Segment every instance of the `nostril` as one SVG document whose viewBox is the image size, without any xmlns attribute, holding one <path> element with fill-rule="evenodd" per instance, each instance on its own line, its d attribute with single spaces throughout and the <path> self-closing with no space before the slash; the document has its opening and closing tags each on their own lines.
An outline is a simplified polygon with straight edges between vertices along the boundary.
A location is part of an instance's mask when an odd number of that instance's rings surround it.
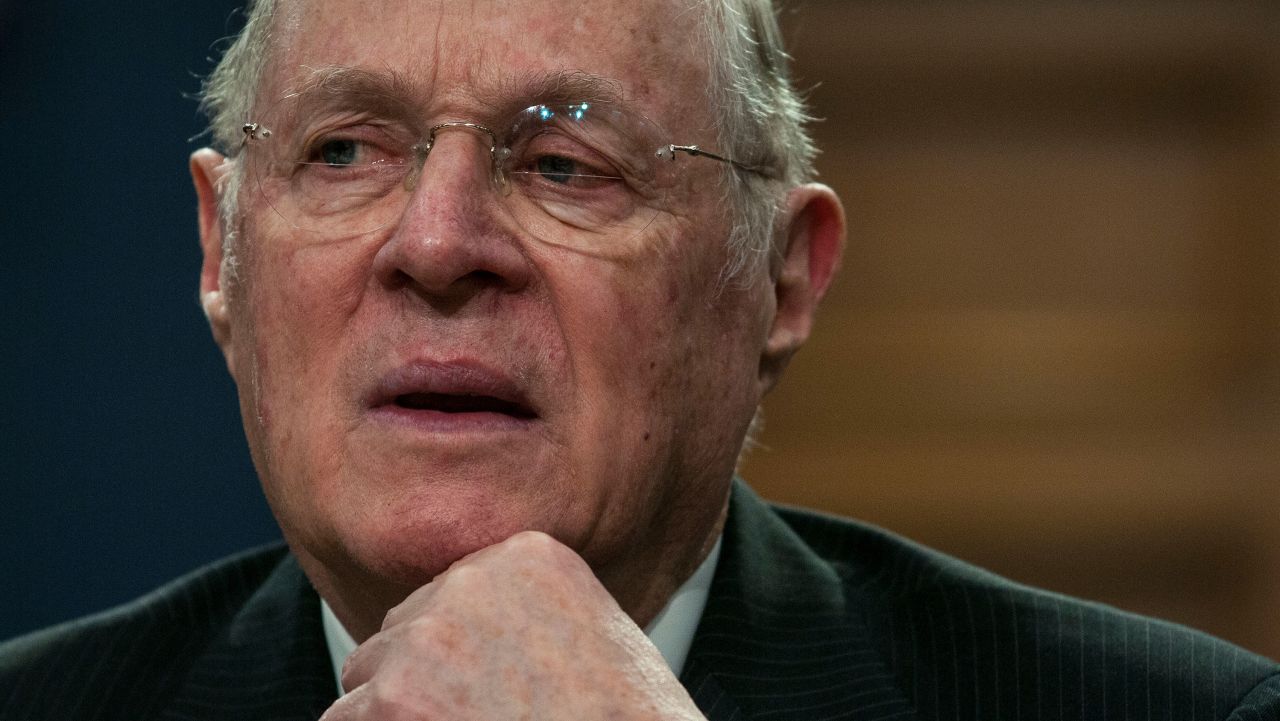
<svg viewBox="0 0 1280 721">
<path fill-rule="evenodd" d="M 502 277 L 492 271 L 484 270 L 475 270 L 465 276 L 461 280 L 470 280 L 475 283 L 484 285 L 499 284 L 503 283 Z"/>
</svg>

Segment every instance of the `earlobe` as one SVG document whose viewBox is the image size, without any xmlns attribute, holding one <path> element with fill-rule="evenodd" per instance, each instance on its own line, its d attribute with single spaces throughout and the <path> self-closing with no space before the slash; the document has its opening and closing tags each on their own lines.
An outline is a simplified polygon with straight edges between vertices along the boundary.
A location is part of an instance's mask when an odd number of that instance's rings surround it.
<svg viewBox="0 0 1280 721">
<path fill-rule="evenodd" d="M 775 273 L 774 284 L 775 306 L 774 315 L 761 359 L 759 380 L 762 394 L 775 385 L 791 357 L 807 339 L 819 304 L 840 266 L 845 236 L 844 211 L 838 198 L 830 188 L 821 184 L 812 183 L 795 188 L 788 194 L 781 261 Z"/>
<path fill-rule="evenodd" d="M 224 290 L 223 266 L 224 238 L 219 206 L 223 187 L 222 182 L 228 170 L 226 158 L 212 149 L 202 148 L 191 155 L 190 169 L 198 200 L 199 232 L 203 258 L 199 286 L 199 299 L 215 340 L 230 363 L 230 330 Z"/>
</svg>

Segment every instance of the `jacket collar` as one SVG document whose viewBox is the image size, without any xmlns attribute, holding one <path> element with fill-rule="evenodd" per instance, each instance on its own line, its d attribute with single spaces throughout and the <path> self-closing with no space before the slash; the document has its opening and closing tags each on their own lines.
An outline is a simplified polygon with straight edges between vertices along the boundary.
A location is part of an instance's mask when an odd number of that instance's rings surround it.
<svg viewBox="0 0 1280 721">
<path fill-rule="evenodd" d="M 720 558 L 708 601 L 680 679 L 710 721 L 742 721 L 764 718 L 914 719 L 914 713 L 868 633 L 863 617 L 834 566 L 822 558 L 777 514 L 740 481 L 734 481 Z M 312 721 L 337 698 L 321 623 L 319 599 L 292 555 L 285 555 L 230 623 L 199 655 L 160 718 L 200 721 L 241 717 L 277 721 Z"/>
<path fill-rule="evenodd" d="M 719 565 L 709 599 L 681 679 L 704 714 L 712 721 L 770 718 L 913 719 L 914 711 L 869 635 L 861 611 L 852 603 L 836 567 L 816 554 L 790 526 L 741 482 L 735 479 Z"/>
<path fill-rule="evenodd" d="M 292 555 L 284 554 L 278 565 L 234 617 L 230 624 L 201 652 L 162 715 L 161 719 L 184 719 L 188 721 L 223 721 L 229 718 L 248 718 L 275 721 L 315 721 L 335 699 L 336 693 L 323 635 L 318 597 Z"/>
</svg>

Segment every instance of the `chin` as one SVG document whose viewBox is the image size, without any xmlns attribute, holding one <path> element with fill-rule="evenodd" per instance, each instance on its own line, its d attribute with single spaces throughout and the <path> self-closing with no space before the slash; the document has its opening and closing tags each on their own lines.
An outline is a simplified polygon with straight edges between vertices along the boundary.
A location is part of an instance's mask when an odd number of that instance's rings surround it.
<svg viewBox="0 0 1280 721">
<path fill-rule="evenodd" d="M 413 589 L 428 583 L 458 560 L 526 530 L 548 530 L 546 520 L 515 511 L 515 507 L 470 499 L 454 494 L 403 507 L 385 507 L 377 514 L 363 516 L 355 527 L 345 529 L 340 545 L 343 553 L 368 575 L 383 582 Z"/>
</svg>

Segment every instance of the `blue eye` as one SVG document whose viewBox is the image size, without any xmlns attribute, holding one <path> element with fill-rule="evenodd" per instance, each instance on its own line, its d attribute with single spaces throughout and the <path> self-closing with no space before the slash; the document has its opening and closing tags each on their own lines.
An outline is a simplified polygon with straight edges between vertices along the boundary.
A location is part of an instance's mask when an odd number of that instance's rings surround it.
<svg viewBox="0 0 1280 721">
<path fill-rule="evenodd" d="M 350 140 L 333 140 L 323 144 L 319 150 L 320 155 L 324 163 L 331 166 L 342 166 L 349 165 L 355 162 L 357 150 L 356 143 Z"/>
<path fill-rule="evenodd" d="M 568 183 L 576 173 L 576 161 L 561 156 L 546 155 L 538 157 L 535 162 L 536 172 L 543 177 L 553 182 L 564 184 Z"/>
</svg>

